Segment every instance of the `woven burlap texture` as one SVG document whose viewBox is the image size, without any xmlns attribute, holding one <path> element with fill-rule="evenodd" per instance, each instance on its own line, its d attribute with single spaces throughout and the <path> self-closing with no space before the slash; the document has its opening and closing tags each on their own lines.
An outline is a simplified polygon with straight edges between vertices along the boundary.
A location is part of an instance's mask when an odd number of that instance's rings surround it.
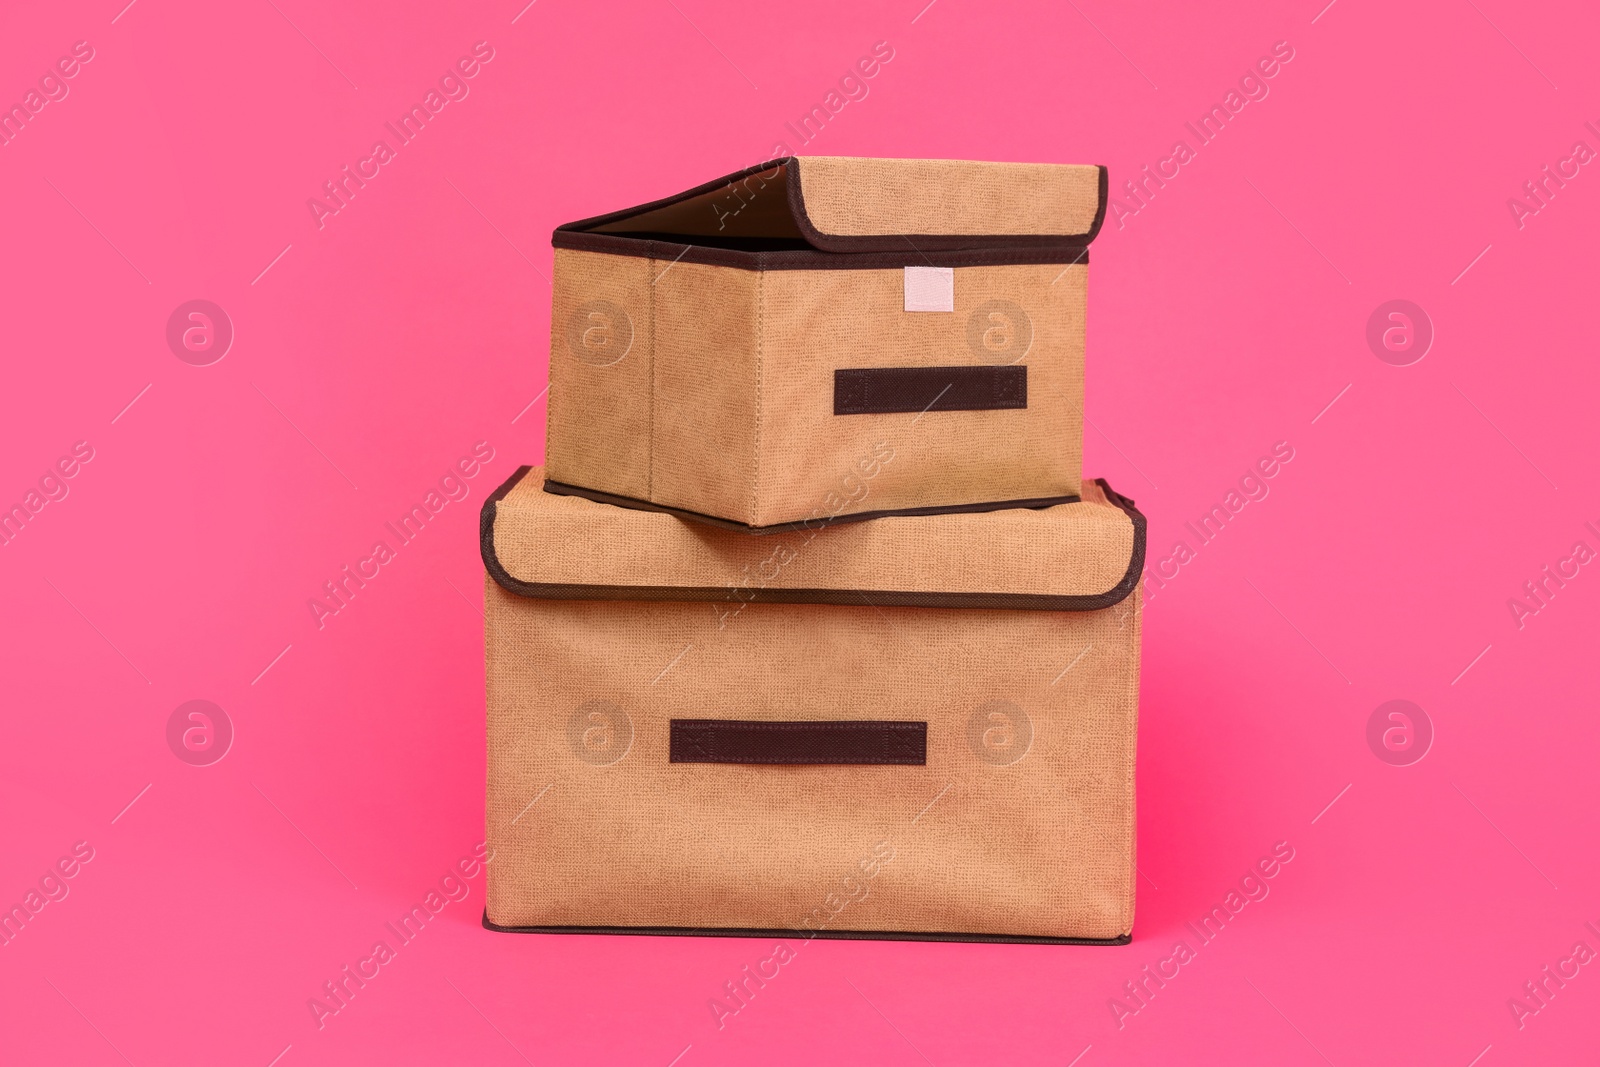
<svg viewBox="0 0 1600 1067">
<path fill-rule="evenodd" d="M 757 526 L 863 512 L 964 505 L 1075 494 L 1080 488 L 1087 265 L 1046 264 L 955 268 L 953 312 L 908 313 L 903 310 L 904 270 L 750 270 L 559 249 L 555 252 L 547 463 L 556 481 Z M 1013 362 L 1028 368 L 1026 409 L 836 416 L 833 411 L 835 369 L 970 365 Z M 619 361 L 603 365 L 574 342 L 574 326 L 600 306 L 627 319 L 632 344 Z"/>
<path fill-rule="evenodd" d="M 889 519 L 756 537 L 662 515 L 543 492 L 544 470 L 533 466 L 498 503 L 494 540 L 498 561 L 513 580 L 526 583 L 724 589 L 734 598 L 747 588 L 803 589 L 1095 596 L 1112 590 L 1126 576 L 1136 534 L 1128 514 L 1108 503 L 1097 482 L 1085 482 L 1083 502 L 1040 510 L 1022 509 Z"/>
<path fill-rule="evenodd" d="M 949 160 L 798 157 L 802 197 L 810 220 L 820 233 L 842 236 L 889 235 L 1084 235 L 1091 229 L 1099 207 L 1099 170 L 1098 166 Z"/>
<path fill-rule="evenodd" d="M 489 919 L 506 926 L 651 926 L 1110 938 L 1128 933 L 1133 919 L 1134 775 L 1140 620 L 1139 593 L 1102 610 L 1081 612 L 904 608 L 860 605 L 551 600 L 515 595 L 490 580 L 486 585 L 488 748 Z M 873 583 L 956 590 L 1011 574 L 1006 587 L 1042 591 L 1093 586 L 1129 565 L 1128 519 L 1099 499 L 1044 511 L 897 519 L 821 531 L 779 573 L 809 567 L 806 583 L 878 573 Z M 689 525 L 672 518 L 538 493 L 536 469 L 500 503 L 494 529 L 495 553 L 513 576 L 536 581 L 581 574 L 602 585 L 631 572 L 635 583 L 671 585 L 739 562 L 724 544 L 773 542 Z M 748 766 L 668 763 L 668 721 L 673 718 L 925 721 L 929 728 L 926 766 Z M 946 565 L 957 558 L 992 553 L 1002 560 L 982 574 Z M 615 514 L 623 527 L 588 526 L 602 512 Z M 1054 572 L 1092 556 L 1063 584 Z M 886 541 L 859 533 L 903 527 Z M 1026 526 L 1033 546 L 1011 538 Z"/>
<path fill-rule="evenodd" d="M 650 493 L 653 319 L 652 281 L 658 268 L 651 259 L 587 254 L 557 248 L 554 253 L 546 449 L 552 479 L 647 501 Z M 615 342 L 620 333 L 627 342 L 618 360 L 598 345 L 585 345 L 591 339 Z"/>
</svg>

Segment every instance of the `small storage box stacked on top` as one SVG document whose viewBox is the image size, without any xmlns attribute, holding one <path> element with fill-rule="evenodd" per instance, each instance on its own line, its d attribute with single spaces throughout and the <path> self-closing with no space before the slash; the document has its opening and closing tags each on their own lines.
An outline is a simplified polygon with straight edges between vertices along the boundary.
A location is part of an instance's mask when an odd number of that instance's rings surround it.
<svg viewBox="0 0 1600 1067">
<path fill-rule="evenodd" d="M 521 469 L 485 506 L 481 531 L 487 595 L 488 839 L 494 850 L 485 923 L 496 929 L 1126 942 L 1134 913 L 1134 771 L 1144 521 L 1127 498 L 1080 475 L 1087 248 L 1106 210 L 1103 167 L 801 157 L 776 161 L 672 198 L 557 229 L 547 467 Z"/>
<path fill-rule="evenodd" d="M 1069 501 L 1080 488 L 1087 248 L 1105 213 L 1103 167 L 799 157 L 766 165 L 652 204 L 561 227 L 556 233 L 547 459 L 548 489 L 628 506 L 657 507 L 755 530 L 907 512 L 1032 506 Z"/>
</svg>

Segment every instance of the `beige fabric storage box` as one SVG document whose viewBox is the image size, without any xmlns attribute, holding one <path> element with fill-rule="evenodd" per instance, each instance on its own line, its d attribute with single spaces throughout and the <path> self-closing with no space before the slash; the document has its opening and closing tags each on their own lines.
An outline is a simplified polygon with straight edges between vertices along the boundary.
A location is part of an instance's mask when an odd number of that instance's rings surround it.
<svg viewBox="0 0 1600 1067">
<path fill-rule="evenodd" d="M 1098 166 L 798 157 L 762 165 L 663 200 L 556 229 L 547 453 L 548 489 L 765 532 L 894 514 L 1043 505 L 1071 500 L 1080 489 L 1087 259 L 1106 207 L 1106 171 Z"/>
<path fill-rule="evenodd" d="M 525 467 L 484 504 L 481 527 L 487 610 L 487 839 L 493 850 L 484 923 L 492 929 L 1124 943 L 1134 912 L 1134 773 L 1145 519 L 1102 482 L 1085 482 L 1081 501 L 1043 509 L 912 517 L 759 538 L 541 490 L 543 470 Z"/>
</svg>

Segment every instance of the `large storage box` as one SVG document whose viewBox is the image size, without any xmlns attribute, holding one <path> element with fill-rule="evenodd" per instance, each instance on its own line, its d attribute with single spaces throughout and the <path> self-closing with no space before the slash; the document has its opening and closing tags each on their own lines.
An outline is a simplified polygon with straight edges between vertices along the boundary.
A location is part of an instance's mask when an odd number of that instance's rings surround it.
<svg viewBox="0 0 1600 1067">
<path fill-rule="evenodd" d="M 1087 259 L 1105 211 L 1106 171 L 1095 166 L 805 157 L 777 160 L 660 201 L 556 229 L 547 453 L 548 489 L 764 531 L 910 512 L 1038 506 L 1069 501 L 1080 489 Z"/>
<path fill-rule="evenodd" d="M 484 505 L 481 528 L 487 615 L 487 838 L 493 849 L 484 922 L 493 928 L 668 933 L 751 933 L 1010 941 L 1126 941 L 1134 908 L 1134 772 L 1144 517 L 1102 482 L 1084 483 L 1081 501 L 1043 509 L 903 518 L 758 538 L 541 490 L 544 471 L 524 467 Z"/>
</svg>

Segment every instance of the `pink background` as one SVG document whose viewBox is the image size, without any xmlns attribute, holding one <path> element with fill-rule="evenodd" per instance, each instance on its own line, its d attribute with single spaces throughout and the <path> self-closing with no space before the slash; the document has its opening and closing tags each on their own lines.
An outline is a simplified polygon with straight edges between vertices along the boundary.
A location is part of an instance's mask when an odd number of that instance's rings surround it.
<svg viewBox="0 0 1600 1067">
<path fill-rule="evenodd" d="M 18 503 L 79 440 L 94 456 L 0 553 L 3 613 L 0 902 L 19 902 L 79 840 L 95 855 L 0 953 L 0 1059 L 9 1064 L 675 1063 L 828 1062 L 1547 1064 L 1600 1052 L 1600 967 L 1585 966 L 1520 1027 L 1507 1001 L 1600 927 L 1594 662 L 1600 568 L 1586 566 L 1520 628 L 1506 601 L 1600 526 L 1593 316 L 1600 176 L 1588 165 L 1521 227 L 1506 203 L 1600 121 L 1593 14 L 1577 2 L 1252 2 L 1205 14 L 1183 4 L 755 3 L 661 0 L 612 8 L 550 0 L 464 4 L 37 0 L 0 13 L 0 101 L 19 100 L 80 39 L 95 55 L 0 153 L 5 225 L 0 505 Z M 1295 57 L 1121 229 L 1111 220 L 1093 251 L 1086 461 L 1150 515 L 1153 564 L 1277 442 L 1295 459 L 1148 603 L 1140 750 L 1140 891 L 1134 944 L 1117 949 L 817 941 L 720 1031 L 706 1004 L 740 968 L 772 952 L 764 940 L 496 936 L 479 928 L 483 876 L 319 1031 L 307 1003 L 482 839 L 484 755 L 477 506 L 518 464 L 542 459 L 552 227 L 675 191 L 770 156 L 786 129 L 881 39 L 895 56 L 806 152 L 1108 163 L 1114 186 L 1157 160 L 1279 40 Z M 319 631 L 306 603 L 480 440 L 496 457 L 422 535 Z M 320 229 L 305 203 L 480 40 L 494 56 L 418 138 Z M 1120 1027 L 1109 1003 L 1281 840 L 1296 857 L 1220 936 Z M 1379 360 L 1364 339 L 1369 314 L 1391 298 L 1420 304 L 1437 332 L 1425 359 L 1403 368 Z M 164 338 L 173 309 L 197 297 L 225 308 L 237 335 L 220 363 L 180 362 Z M 223 707 L 237 734 L 220 763 L 187 766 L 167 747 L 167 718 L 192 698 Z M 1437 735 L 1420 763 L 1392 767 L 1368 748 L 1367 718 L 1391 698 L 1419 704 Z"/>
</svg>

